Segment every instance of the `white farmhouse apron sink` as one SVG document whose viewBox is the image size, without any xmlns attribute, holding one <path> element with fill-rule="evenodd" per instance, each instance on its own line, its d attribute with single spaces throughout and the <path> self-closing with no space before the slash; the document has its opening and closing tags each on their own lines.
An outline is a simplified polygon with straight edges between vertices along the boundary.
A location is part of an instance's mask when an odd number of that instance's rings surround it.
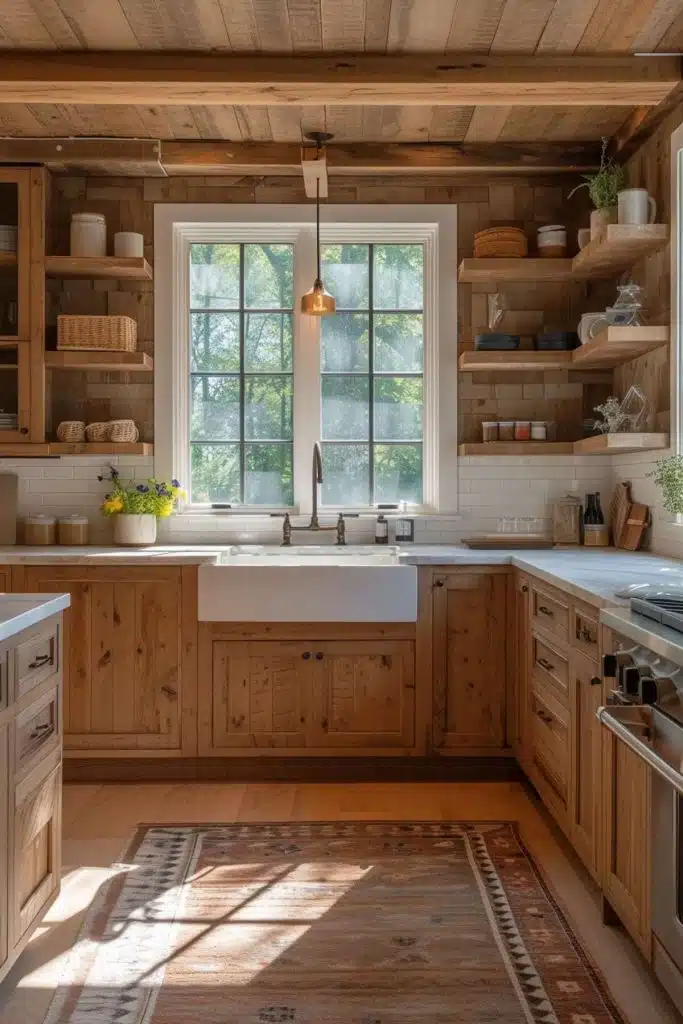
<svg viewBox="0 0 683 1024">
<path fill-rule="evenodd" d="M 198 603 L 200 621 L 319 622 L 414 622 L 417 618 L 417 570 L 415 566 L 399 564 L 396 551 L 391 549 L 379 550 L 373 546 L 341 547 L 233 547 L 221 556 L 217 564 L 199 566 Z"/>
</svg>

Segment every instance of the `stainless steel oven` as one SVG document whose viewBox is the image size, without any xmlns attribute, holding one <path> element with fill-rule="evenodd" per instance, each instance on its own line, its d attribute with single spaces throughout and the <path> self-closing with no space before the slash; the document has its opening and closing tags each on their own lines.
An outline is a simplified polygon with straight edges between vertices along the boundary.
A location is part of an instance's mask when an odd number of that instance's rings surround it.
<svg viewBox="0 0 683 1024">
<path fill-rule="evenodd" d="M 652 905 L 653 965 L 656 973 L 678 1007 L 683 1013 L 683 795 L 658 773 L 652 774 Z M 683 747 L 683 727 L 672 724 L 680 732 L 679 741 Z"/>
</svg>

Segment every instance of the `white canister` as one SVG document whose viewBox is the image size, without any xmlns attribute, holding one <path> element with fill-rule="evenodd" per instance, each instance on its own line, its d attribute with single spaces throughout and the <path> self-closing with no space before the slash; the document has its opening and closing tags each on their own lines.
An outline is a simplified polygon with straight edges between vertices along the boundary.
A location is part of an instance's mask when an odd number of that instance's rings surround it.
<svg viewBox="0 0 683 1024">
<path fill-rule="evenodd" d="M 540 256 L 547 255 L 560 256 L 566 254 L 567 242 L 567 231 L 565 226 L 560 224 L 548 225 L 539 228 L 537 234 L 537 243 Z"/>
<path fill-rule="evenodd" d="M 114 518 L 114 544 L 125 546 L 145 546 L 152 545 L 156 542 L 157 526 L 157 518 L 152 514 L 135 514 L 117 513 Z"/>
<path fill-rule="evenodd" d="M 85 257 L 106 257 L 106 220 L 104 214 L 90 213 L 76 213 L 72 215 L 70 227 L 70 256 Z"/>
<path fill-rule="evenodd" d="M 133 232 L 117 232 L 114 236 L 114 255 L 121 258 L 136 257 L 143 257 L 144 253 L 144 238 L 141 233 Z"/>
<path fill-rule="evenodd" d="M 0 224 L 0 251 L 4 252 L 15 253 L 17 250 L 17 226 Z"/>
<path fill-rule="evenodd" d="M 655 222 L 657 209 L 655 200 L 649 195 L 646 189 L 639 188 L 623 189 L 618 194 L 618 224 L 643 225 Z"/>
</svg>

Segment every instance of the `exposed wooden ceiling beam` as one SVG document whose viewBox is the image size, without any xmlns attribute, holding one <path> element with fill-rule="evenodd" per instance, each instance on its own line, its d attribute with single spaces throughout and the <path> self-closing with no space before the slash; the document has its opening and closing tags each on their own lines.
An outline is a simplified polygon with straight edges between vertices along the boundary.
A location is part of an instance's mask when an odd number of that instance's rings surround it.
<svg viewBox="0 0 683 1024">
<path fill-rule="evenodd" d="M 609 155 L 617 161 L 622 162 L 630 157 L 657 129 L 673 112 L 679 109 L 683 119 L 683 85 L 679 85 L 662 103 L 655 107 L 639 106 L 629 114 L 628 118 L 611 139 L 609 149 Z"/>
<path fill-rule="evenodd" d="M 0 66 L 0 103 L 188 105 L 266 105 L 291 104 L 397 105 L 648 106 L 660 104 L 681 81 L 681 63 L 679 57 L 641 58 L 626 56 L 506 56 L 371 54 L 285 56 L 257 54 L 230 56 L 120 52 L 32 53 L 4 53 Z"/>
<path fill-rule="evenodd" d="M 81 171 L 106 174 L 207 175 L 300 175 L 302 171 L 302 148 L 295 143 L 206 141 L 170 141 L 78 138 L 47 139 L 0 138 L 0 163 L 40 164 L 56 171 Z M 561 173 L 592 170 L 599 165 L 599 143 L 562 143 L 398 144 L 368 143 L 328 145 L 325 152 L 327 173 L 331 176 L 449 174 L 468 173 Z"/>
<path fill-rule="evenodd" d="M 327 174 L 334 177 L 370 174 L 454 174 L 460 172 L 498 172 L 510 174 L 551 173 L 591 170 L 599 165 L 599 143 L 497 143 L 475 144 L 368 143 L 330 144 L 326 147 Z M 301 170 L 300 148 L 294 144 L 278 143 L 184 142 L 161 142 L 161 164 L 169 175 L 196 174 L 250 174 L 267 173 L 277 175 L 299 174 Z"/>
</svg>

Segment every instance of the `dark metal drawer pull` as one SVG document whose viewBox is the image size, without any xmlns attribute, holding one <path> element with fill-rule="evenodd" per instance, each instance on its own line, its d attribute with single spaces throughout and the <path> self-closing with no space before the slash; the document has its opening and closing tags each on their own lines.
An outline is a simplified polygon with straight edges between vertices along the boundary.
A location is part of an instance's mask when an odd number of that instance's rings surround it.
<svg viewBox="0 0 683 1024">
<path fill-rule="evenodd" d="M 540 613 L 550 617 L 554 617 L 553 611 L 546 606 L 540 605 L 538 609 Z"/>
<path fill-rule="evenodd" d="M 586 627 L 582 627 L 577 629 L 577 639 L 582 639 L 584 642 L 594 644 L 598 642 L 593 636 L 590 630 Z"/>
<path fill-rule="evenodd" d="M 29 669 L 36 669 L 52 661 L 52 654 L 38 655 L 28 666 Z"/>
<path fill-rule="evenodd" d="M 29 735 L 29 739 L 35 739 L 44 734 L 46 730 L 52 730 L 53 728 L 52 724 L 47 723 L 36 726 L 33 731 Z"/>
<path fill-rule="evenodd" d="M 309 652 L 303 652 L 302 654 L 302 658 L 305 660 L 309 660 L 311 656 L 311 653 Z"/>
<path fill-rule="evenodd" d="M 602 684 L 602 679 L 599 677 L 595 676 L 591 678 L 590 683 L 591 686 L 600 685 Z"/>
<path fill-rule="evenodd" d="M 537 659 L 537 663 L 543 668 L 547 671 L 550 672 L 554 670 L 555 666 L 546 659 L 541 657 Z"/>
<path fill-rule="evenodd" d="M 324 656 L 322 652 L 317 652 L 315 656 L 316 660 L 318 660 L 318 661 L 322 660 Z"/>
</svg>

